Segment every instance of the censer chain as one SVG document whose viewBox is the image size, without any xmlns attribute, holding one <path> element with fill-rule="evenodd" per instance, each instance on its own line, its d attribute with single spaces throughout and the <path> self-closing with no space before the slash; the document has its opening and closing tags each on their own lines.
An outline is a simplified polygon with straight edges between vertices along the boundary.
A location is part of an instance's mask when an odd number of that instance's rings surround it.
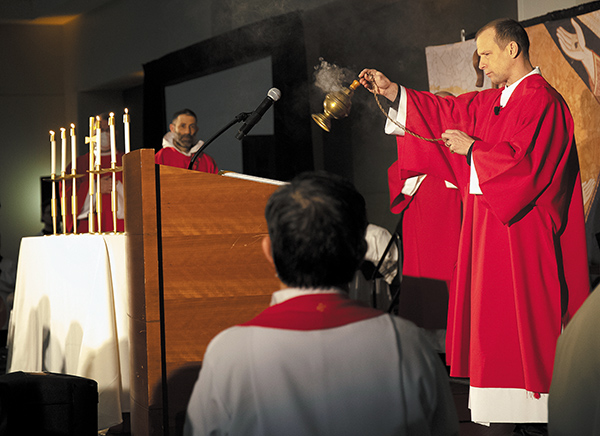
<svg viewBox="0 0 600 436">
<path fill-rule="evenodd" d="M 419 139 L 430 142 L 444 142 L 442 138 L 427 138 L 413 132 L 395 120 L 391 118 L 388 114 L 384 109 L 381 104 L 378 97 L 379 92 L 379 88 L 374 77 L 371 73 L 369 76 L 375 88 L 376 93 L 373 93 L 376 102 L 379 108 L 386 118 L 407 133 Z"/>
</svg>

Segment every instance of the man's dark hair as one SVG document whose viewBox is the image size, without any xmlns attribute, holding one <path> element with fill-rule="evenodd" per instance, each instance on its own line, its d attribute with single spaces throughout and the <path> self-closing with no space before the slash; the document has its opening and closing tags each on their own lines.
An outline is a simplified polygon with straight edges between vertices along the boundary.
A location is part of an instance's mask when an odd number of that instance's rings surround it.
<svg viewBox="0 0 600 436">
<path fill-rule="evenodd" d="M 352 279 L 364 257 L 367 247 L 365 236 L 367 224 L 365 200 L 350 182 L 336 175 L 324 172 L 308 172 L 297 176 L 290 183 L 277 189 L 269 199 L 265 212 L 272 248 L 274 261 L 280 280 L 288 286 L 304 288 L 327 288 L 335 286 L 345 287 Z"/>
<path fill-rule="evenodd" d="M 183 109 L 178 111 L 174 113 L 172 119 L 171 123 L 174 123 L 179 116 L 182 115 L 188 115 L 194 117 L 194 118 L 197 122 L 197 117 L 195 113 L 190 109 L 185 108 Z"/>
<path fill-rule="evenodd" d="M 504 18 L 492 21 L 481 28 L 476 34 L 476 39 L 483 31 L 492 28 L 496 31 L 495 41 L 502 48 L 512 41 L 515 41 L 519 47 L 520 51 L 526 60 L 529 60 L 529 52 L 530 42 L 527 33 L 521 24 L 512 19 Z"/>
</svg>

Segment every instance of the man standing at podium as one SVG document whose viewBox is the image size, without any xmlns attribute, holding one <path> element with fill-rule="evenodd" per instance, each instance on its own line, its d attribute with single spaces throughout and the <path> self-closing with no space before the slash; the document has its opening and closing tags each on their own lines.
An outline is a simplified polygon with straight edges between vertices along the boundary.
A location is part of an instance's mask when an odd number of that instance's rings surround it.
<svg viewBox="0 0 600 436">
<path fill-rule="evenodd" d="M 262 242 L 263 254 L 273 264 L 283 288 L 273 294 L 270 307 L 248 322 L 225 330 L 215 337 L 207 348 L 199 378 L 194 388 L 188 407 L 184 434 L 196 436 L 210 434 L 251 435 L 364 435 L 371 434 L 458 435 L 458 422 L 446 372 L 439 357 L 421 336 L 421 331 L 409 321 L 362 305 L 348 297 L 348 285 L 365 256 L 367 219 L 364 199 L 347 180 L 327 173 L 305 173 L 278 189 L 268 201 L 265 212 L 268 231 Z"/>
<path fill-rule="evenodd" d="M 191 159 L 199 148 L 205 143 L 201 140 L 196 141 L 195 137 L 198 131 L 197 120 L 196 114 L 189 109 L 182 109 L 174 114 L 170 126 L 170 130 L 163 138 L 162 149 L 157 152 L 155 156 L 155 163 L 170 166 L 188 169 Z M 203 152 L 195 161 L 193 169 L 199 171 L 210 173 L 218 173 L 218 168 L 213 158 Z"/>
</svg>

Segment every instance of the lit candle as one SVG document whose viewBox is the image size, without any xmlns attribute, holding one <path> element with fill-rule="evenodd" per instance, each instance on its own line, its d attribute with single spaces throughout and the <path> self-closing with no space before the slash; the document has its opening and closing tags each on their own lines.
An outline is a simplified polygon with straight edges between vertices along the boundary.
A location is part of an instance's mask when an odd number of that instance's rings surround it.
<svg viewBox="0 0 600 436">
<path fill-rule="evenodd" d="M 57 228 L 56 217 L 56 183 L 55 179 L 56 175 L 56 150 L 55 131 L 49 131 L 50 135 L 51 151 L 51 176 L 52 184 L 51 188 L 52 192 L 51 203 L 51 213 L 53 224 L 53 234 L 56 235 Z"/>
<path fill-rule="evenodd" d="M 51 173 L 54 177 L 55 173 L 56 163 L 56 149 L 55 132 L 51 130 L 49 133 L 50 134 L 51 152 Z"/>
<path fill-rule="evenodd" d="M 71 142 L 71 163 L 72 167 L 71 171 L 74 175 L 76 172 L 77 149 L 76 142 L 75 126 L 73 123 L 69 126 L 71 126 L 70 132 Z"/>
<path fill-rule="evenodd" d="M 89 142 L 89 171 L 93 171 L 94 161 L 94 118 L 90 116 L 89 121 L 89 129 L 90 133 Z"/>
<path fill-rule="evenodd" d="M 61 175 L 64 176 L 66 169 L 66 155 L 67 151 L 66 140 L 66 131 L 65 127 L 60 129 L 61 133 Z"/>
<path fill-rule="evenodd" d="M 99 167 L 101 163 L 101 135 L 100 118 L 98 115 L 96 118 L 96 142 L 97 146 L 96 151 L 96 165 Z"/>
<path fill-rule="evenodd" d="M 123 118 L 124 127 L 125 135 L 125 152 L 126 154 L 130 152 L 130 118 L 127 107 L 126 109 L 125 107 L 125 112 Z"/>
<path fill-rule="evenodd" d="M 96 199 L 96 204 L 97 230 L 100 234 L 101 230 L 101 223 L 102 203 L 101 188 L 100 184 L 101 178 L 100 171 L 96 174 L 96 194 L 95 201 Z M 96 132 L 97 146 L 96 165 L 96 169 L 99 170 L 101 169 L 101 120 L 100 116 L 96 116 Z"/>
<path fill-rule="evenodd" d="M 108 119 L 110 134 L 110 138 L 111 158 L 111 163 L 116 163 L 116 154 L 115 133 L 115 122 L 114 113 L 111 112 L 109 115 L 109 121 Z"/>
<path fill-rule="evenodd" d="M 88 223 L 89 228 L 88 229 L 89 233 L 94 233 L 94 222 L 93 218 L 94 204 L 93 198 L 94 190 L 94 176 L 93 172 L 94 168 L 94 152 L 95 148 L 94 131 L 94 127 L 95 117 L 89 117 L 89 170 L 88 179 L 89 185 L 88 196 L 89 200 Z"/>
</svg>

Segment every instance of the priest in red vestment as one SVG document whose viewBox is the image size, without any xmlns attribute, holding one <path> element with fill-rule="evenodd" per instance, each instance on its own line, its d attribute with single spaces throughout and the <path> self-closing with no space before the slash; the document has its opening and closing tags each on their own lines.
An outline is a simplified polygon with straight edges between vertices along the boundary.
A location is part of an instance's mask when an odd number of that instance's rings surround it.
<svg viewBox="0 0 600 436">
<path fill-rule="evenodd" d="M 529 60 L 529 40 L 523 27 L 513 20 L 501 19 L 488 24 L 477 33 L 476 40 L 481 68 L 494 84 L 505 85 L 501 88 L 443 98 L 401 87 L 376 70 L 366 69 L 360 73 L 361 82 L 367 89 L 399 103 L 392 108 L 386 131 L 399 135 L 398 160 L 405 171 L 435 175 L 458 186 L 463 200 L 463 215 L 457 264 L 450 295 L 447 339 L 447 359 L 454 377 L 470 377 L 470 404 L 472 420 L 478 422 L 547 423 L 547 403 L 557 339 L 564 326 L 589 294 L 589 282 L 582 195 L 573 120 L 564 99 L 544 80 L 538 68 L 534 69 Z M 428 142 L 422 138 L 442 139 Z"/>
<path fill-rule="evenodd" d="M 163 138 L 162 149 L 157 152 L 155 156 L 155 163 L 159 164 L 188 169 L 191 159 L 204 142 L 200 140 L 196 141 L 195 137 L 198 131 L 197 122 L 197 118 L 194 112 L 189 109 L 184 109 L 174 114 L 170 126 L 170 130 Z M 218 168 L 213 158 L 203 152 L 195 161 L 193 169 L 199 171 L 210 173 L 218 173 Z"/>
<path fill-rule="evenodd" d="M 102 174 L 100 182 L 100 189 L 102 197 L 101 232 L 124 232 L 124 195 L 122 179 L 122 172 L 116 172 L 117 186 L 117 229 L 114 228 L 113 215 L 111 205 L 112 173 Z M 78 209 L 77 214 L 77 233 L 86 233 L 89 229 L 88 217 L 90 208 L 89 179 L 87 171 L 89 167 L 89 152 L 78 157 L 76 166 L 78 174 L 84 175 L 76 179 L 76 189 Z M 109 115 L 105 113 L 100 115 L 100 123 L 101 135 L 100 139 L 101 159 L 101 169 L 111 168 L 111 160 L 110 139 L 108 119 Z M 73 233 L 73 220 L 71 204 L 72 188 L 72 181 L 68 179 L 65 185 L 66 197 L 66 233 Z M 116 166 L 121 168 L 123 152 L 116 150 Z M 94 231 L 98 230 L 97 216 L 94 213 Z M 71 173 L 71 163 L 66 169 L 67 174 Z M 96 203 L 94 198 L 92 204 L 95 210 Z"/>
</svg>

